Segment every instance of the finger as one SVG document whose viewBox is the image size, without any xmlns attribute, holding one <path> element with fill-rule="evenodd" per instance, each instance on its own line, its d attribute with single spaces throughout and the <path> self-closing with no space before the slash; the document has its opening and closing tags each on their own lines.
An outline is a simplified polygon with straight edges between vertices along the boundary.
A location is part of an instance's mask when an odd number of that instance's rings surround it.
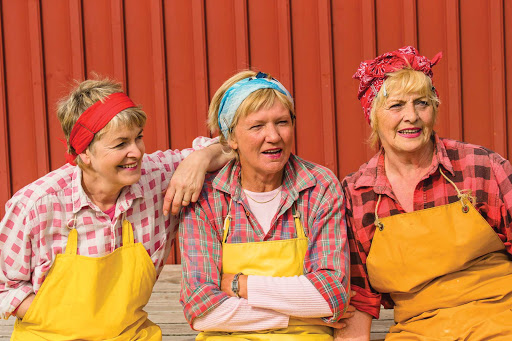
<svg viewBox="0 0 512 341">
<path fill-rule="evenodd" d="M 197 201 L 199 198 L 202 188 L 200 187 L 194 191 L 191 197 L 191 202 L 197 202 Z"/>
<path fill-rule="evenodd" d="M 342 329 L 346 327 L 346 324 L 344 322 L 338 321 L 339 322 L 330 323 L 329 326 L 335 329 Z"/>
<path fill-rule="evenodd" d="M 170 189 L 166 190 L 164 199 L 163 210 L 164 215 L 167 216 L 171 208 L 171 205 L 173 201 L 175 193 L 175 188 L 171 187 Z"/>
<path fill-rule="evenodd" d="M 357 294 L 357 292 L 352 290 L 351 289 L 351 293 L 350 296 L 353 297 Z"/>
<path fill-rule="evenodd" d="M 188 192 L 188 191 L 184 193 L 182 200 L 182 206 L 188 206 L 191 201 L 191 192 Z"/>
<path fill-rule="evenodd" d="M 349 312 L 355 312 L 356 309 L 355 308 L 353 305 L 349 305 L 346 311 Z"/>
<path fill-rule="evenodd" d="M 354 316 L 355 312 L 345 312 L 342 317 L 342 319 L 346 319 L 350 318 Z"/>
<path fill-rule="evenodd" d="M 171 208 L 171 212 L 173 215 L 177 215 L 178 214 L 182 204 L 183 198 L 183 193 L 181 189 L 177 189 L 173 199 Z"/>
</svg>

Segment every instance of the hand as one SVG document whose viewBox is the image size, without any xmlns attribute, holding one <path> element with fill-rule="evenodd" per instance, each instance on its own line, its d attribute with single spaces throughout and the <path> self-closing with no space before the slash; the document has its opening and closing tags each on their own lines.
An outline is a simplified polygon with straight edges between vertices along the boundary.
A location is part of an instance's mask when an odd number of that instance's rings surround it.
<svg viewBox="0 0 512 341">
<path fill-rule="evenodd" d="M 34 299 L 36 295 L 32 293 L 33 294 L 31 294 L 25 298 L 19 306 L 16 312 L 16 316 L 21 319 L 23 318 L 28 310 Z"/>
<path fill-rule="evenodd" d="M 181 207 L 197 201 L 199 197 L 210 160 L 205 153 L 205 149 L 192 152 L 188 157 L 183 160 L 175 171 L 172 177 L 165 194 L 163 208 L 163 213 L 167 216 L 170 210 L 173 215 L 178 214 Z"/>
<path fill-rule="evenodd" d="M 349 305 L 347 309 L 343 315 L 342 314 L 342 319 L 347 319 L 353 317 L 356 309 L 355 308 L 354 306 L 350 305 Z M 350 299 L 356 295 L 356 291 L 351 291 Z"/>
<path fill-rule="evenodd" d="M 222 274 L 221 281 L 221 290 L 229 296 L 232 297 L 236 297 L 235 293 L 231 290 L 231 284 L 234 278 L 235 274 L 231 274 L 225 273 L 226 274 Z M 239 278 L 239 296 L 246 299 L 248 298 L 247 287 L 247 280 L 248 276 L 246 275 L 240 275 Z"/>
</svg>

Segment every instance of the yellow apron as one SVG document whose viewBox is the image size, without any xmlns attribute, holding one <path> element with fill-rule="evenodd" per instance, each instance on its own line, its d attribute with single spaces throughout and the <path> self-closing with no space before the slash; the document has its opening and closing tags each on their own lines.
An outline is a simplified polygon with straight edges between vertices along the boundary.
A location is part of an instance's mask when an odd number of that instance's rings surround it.
<svg viewBox="0 0 512 341">
<path fill-rule="evenodd" d="M 395 304 L 394 313 L 396 325 L 391 327 L 385 340 L 512 340 L 512 264 L 504 250 L 504 245 L 492 228 L 473 206 L 470 193 L 462 191 L 439 170 L 443 177 L 454 186 L 460 200 L 452 204 L 401 214 L 379 219 L 377 214 L 380 196 L 376 205 L 375 220 L 376 229 L 367 261 L 367 269 L 372 287 L 382 293 L 389 293 Z"/>
<path fill-rule="evenodd" d="M 122 227 L 123 235 L 123 246 L 108 255 L 96 258 L 77 255 L 77 231 L 73 227 L 69 235 L 65 253 L 57 255 L 55 261 L 35 298 L 23 319 L 17 319 L 11 339 L 18 341 L 36 341 L 49 340 L 53 341 L 74 340 L 137 340 L 158 341 L 163 339 L 160 328 L 149 320 L 146 313 L 143 309 L 150 297 L 156 278 L 156 270 L 147 252 L 141 243 L 134 243 L 133 230 L 130 222 L 124 219 Z"/>
<path fill-rule="evenodd" d="M 300 214 L 295 212 L 295 206 L 292 206 L 297 238 L 285 240 L 242 243 L 226 243 L 228 232 L 230 228 L 231 217 L 228 213 L 224 223 L 223 250 L 222 263 L 223 267 L 222 272 L 235 274 L 241 272 L 245 275 L 251 275 L 279 277 L 287 277 L 303 275 L 304 258 L 308 247 L 308 239 L 305 235 L 300 219 Z M 280 341 L 333 341 L 333 332 L 331 328 L 324 326 L 305 325 L 301 321 L 290 319 L 288 328 L 250 332 L 202 332 L 197 336 L 196 341 L 219 341 L 226 340 L 235 341 L 257 340 Z"/>
</svg>

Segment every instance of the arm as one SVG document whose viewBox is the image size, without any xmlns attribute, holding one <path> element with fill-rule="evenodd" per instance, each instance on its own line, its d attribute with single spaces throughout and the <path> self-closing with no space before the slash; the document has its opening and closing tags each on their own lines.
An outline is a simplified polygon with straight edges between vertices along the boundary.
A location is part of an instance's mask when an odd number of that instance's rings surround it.
<svg viewBox="0 0 512 341">
<path fill-rule="evenodd" d="M 180 232 L 180 245 L 182 257 L 182 287 L 180 301 L 184 308 L 185 316 L 192 327 L 201 329 L 229 331 L 242 330 L 252 330 L 276 328 L 282 328 L 288 326 L 288 316 L 269 310 L 249 307 L 246 300 L 236 298 L 230 299 L 228 295 L 220 290 L 221 280 L 220 262 L 222 255 L 221 235 L 222 227 L 218 230 L 216 226 L 222 226 L 222 219 L 215 219 L 205 198 L 201 197 L 198 203 L 185 208 L 181 213 Z M 218 214 L 224 216 L 227 212 L 227 203 Z M 201 195 L 207 196 L 205 189 Z"/>
<path fill-rule="evenodd" d="M 34 217 L 38 215 L 33 211 L 28 212 L 23 204 L 18 200 L 22 194 L 18 194 L 9 201 L 6 206 L 6 214 L 0 223 L 0 264 L 1 268 L 0 277 L 0 313 L 2 318 L 8 318 L 14 310 L 18 308 L 17 315 L 23 317 L 32 300 L 28 297 L 33 294 L 33 287 L 31 283 L 31 275 L 33 270 L 31 267 L 32 243 L 27 232 L 32 224 L 28 216 Z"/>
<path fill-rule="evenodd" d="M 345 321 L 346 323 L 346 328 L 337 330 L 335 330 L 334 335 L 334 341 L 368 341 L 370 338 L 370 333 L 372 320 L 372 316 L 367 313 L 356 310 L 353 316 Z"/>
<path fill-rule="evenodd" d="M 177 214 L 182 206 L 186 206 L 191 202 L 196 202 L 199 196 L 204 180 L 205 173 L 217 170 L 226 164 L 233 156 L 224 152 L 223 147 L 218 143 L 211 144 L 205 147 L 201 144 L 202 140 L 198 138 L 194 142 L 194 148 L 197 149 L 190 154 L 190 149 L 183 153 L 187 157 L 179 164 L 174 173 L 168 186 L 164 200 L 164 205 L 163 207 L 164 215 L 168 214 L 170 209 L 172 214 Z M 214 139 L 207 142 L 208 143 L 218 142 L 218 139 Z"/>
</svg>

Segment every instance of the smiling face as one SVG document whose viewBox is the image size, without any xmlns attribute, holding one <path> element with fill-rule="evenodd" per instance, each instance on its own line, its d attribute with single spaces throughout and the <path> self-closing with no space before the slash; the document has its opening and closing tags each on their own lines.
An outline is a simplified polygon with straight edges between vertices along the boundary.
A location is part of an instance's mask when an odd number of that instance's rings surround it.
<svg viewBox="0 0 512 341">
<path fill-rule="evenodd" d="M 261 185 L 264 185 L 265 190 L 271 190 L 281 185 L 284 168 L 290 156 L 294 137 L 294 125 L 289 110 L 277 99 L 270 108 L 263 108 L 239 119 L 228 142 L 231 148 L 238 152 L 242 171 L 242 186 L 248 190 L 261 191 Z"/>
<path fill-rule="evenodd" d="M 409 94 L 391 94 L 383 106 L 376 111 L 377 131 L 379 137 L 382 145 L 387 153 L 393 153 L 397 155 L 415 155 L 420 156 L 426 153 L 430 153 L 431 142 L 430 138 L 432 134 L 435 121 L 435 115 L 433 106 L 426 96 L 415 93 Z"/>
<path fill-rule="evenodd" d="M 143 140 L 143 128 L 135 126 L 122 126 L 118 128 L 110 130 L 97 140 L 83 153 L 80 156 L 85 164 L 84 171 L 84 187 L 89 188 L 103 188 L 105 192 L 117 193 L 124 187 L 135 183 L 140 179 L 141 173 L 141 163 L 145 150 L 145 146 Z"/>
</svg>

